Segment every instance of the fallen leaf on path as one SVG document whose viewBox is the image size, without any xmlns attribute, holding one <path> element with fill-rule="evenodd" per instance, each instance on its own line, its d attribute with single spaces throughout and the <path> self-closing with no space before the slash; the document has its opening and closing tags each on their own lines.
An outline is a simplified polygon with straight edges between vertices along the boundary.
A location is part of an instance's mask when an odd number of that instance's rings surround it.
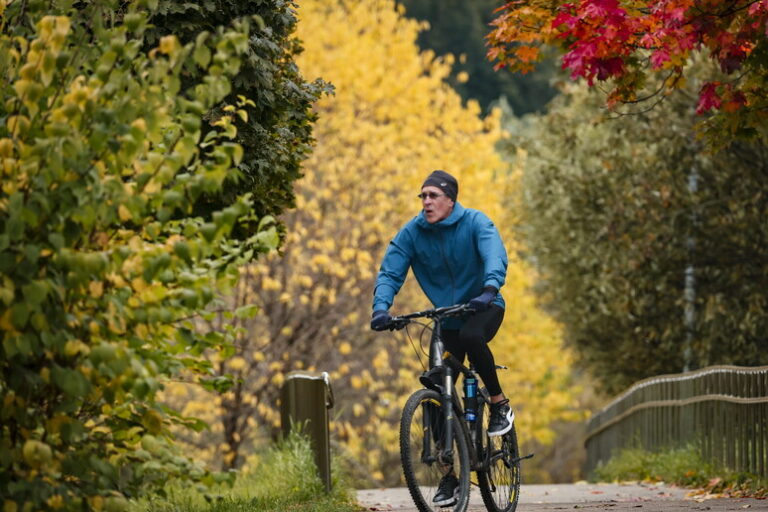
<svg viewBox="0 0 768 512">
<path fill-rule="evenodd" d="M 721 493 L 703 493 L 705 494 L 693 495 L 691 498 L 687 497 L 684 499 L 692 499 L 700 503 L 708 500 L 715 499 L 723 498 L 725 496 Z"/>
</svg>

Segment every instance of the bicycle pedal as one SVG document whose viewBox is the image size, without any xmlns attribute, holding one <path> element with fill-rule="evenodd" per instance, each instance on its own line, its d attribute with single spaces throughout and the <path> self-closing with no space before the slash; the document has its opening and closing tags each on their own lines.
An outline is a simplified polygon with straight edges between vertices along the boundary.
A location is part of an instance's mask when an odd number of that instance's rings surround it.
<svg viewBox="0 0 768 512">
<path fill-rule="evenodd" d="M 530 459 L 534 457 L 534 454 L 532 453 L 522 457 L 519 457 L 513 460 L 512 463 L 516 463 L 523 460 Z"/>
</svg>

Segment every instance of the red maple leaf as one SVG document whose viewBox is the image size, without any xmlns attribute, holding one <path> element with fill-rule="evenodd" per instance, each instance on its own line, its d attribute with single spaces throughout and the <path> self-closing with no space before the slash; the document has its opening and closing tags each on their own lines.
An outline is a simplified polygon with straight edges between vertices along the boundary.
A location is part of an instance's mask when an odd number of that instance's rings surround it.
<svg viewBox="0 0 768 512">
<path fill-rule="evenodd" d="M 705 84 L 700 91 L 699 100 L 696 111 L 697 114 L 702 114 L 712 109 L 719 109 L 721 105 L 721 99 L 717 91 L 717 87 L 721 84 L 718 82 L 710 82 Z"/>
</svg>

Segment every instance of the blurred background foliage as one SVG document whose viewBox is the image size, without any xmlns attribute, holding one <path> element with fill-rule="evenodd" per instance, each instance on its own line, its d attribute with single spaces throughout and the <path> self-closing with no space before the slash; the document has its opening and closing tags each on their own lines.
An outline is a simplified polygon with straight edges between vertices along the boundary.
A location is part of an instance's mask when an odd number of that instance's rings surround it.
<svg viewBox="0 0 768 512">
<path fill-rule="evenodd" d="M 398 4 L 405 7 L 405 16 L 424 22 L 416 41 L 422 50 L 430 50 L 439 56 L 452 55 L 451 68 L 447 81 L 465 100 L 474 99 L 479 102 L 484 116 L 503 99 L 517 115 L 543 111 L 544 107 L 558 93 L 551 81 L 558 76 L 559 69 L 555 54 L 544 55 L 535 72 L 526 74 L 494 71 L 494 63 L 486 58 L 486 36 L 490 29 L 489 23 L 498 15 L 495 10 L 506 2 L 499 0 L 398 0 Z"/>
<path fill-rule="evenodd" d="M 577 350 L 581 366 L 588 368 L 602 391 L 616 393 L 640 378 L 718 364 L 759 365 L 767 364 L 766 345 L 766 229 L 764 220 L 768 203 L 763 185 L 768 169 L 766 146 L 759 142 L 736 141 L 718 153 L 706 152 L 694 134 L 695 117 L 691 98 L 714 71 L 708 62 L 695 62 L 688 68 L 689 84 L 649 110 L 634 114 L 608 113 L 601 108 L 600 92 L 588 91 L 585 85 L 570 84 L 543 115 L 510 120 L 507 126 L 512 134 L 502 149 L 522 171 L 520 194 L 513 197 L 522 213 L 518 230 L 529 250 L 528 257 L 542 273 L 539 285 L 551 313 L 564 324 L 567 344 Z M 686 287 L 686 271 L 692 278 Z"/>
</svg>

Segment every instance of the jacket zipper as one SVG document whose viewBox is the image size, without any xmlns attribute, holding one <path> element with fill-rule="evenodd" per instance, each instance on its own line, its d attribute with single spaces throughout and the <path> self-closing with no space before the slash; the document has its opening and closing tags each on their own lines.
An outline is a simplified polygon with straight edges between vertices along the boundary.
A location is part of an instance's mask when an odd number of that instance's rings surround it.
<svg viewBox="0 0 768 512">
<path fill-rule="evenodd" d="M 440 249 L 443 260 L 448 271 L 451 283 L 451 304 L 455 304 L 455 282 L 452 270 L 448 260 L 445 254 L 444 240 L 442 231 L 438 231 L 439 236 L 440 240 Z"/>
</svg>

